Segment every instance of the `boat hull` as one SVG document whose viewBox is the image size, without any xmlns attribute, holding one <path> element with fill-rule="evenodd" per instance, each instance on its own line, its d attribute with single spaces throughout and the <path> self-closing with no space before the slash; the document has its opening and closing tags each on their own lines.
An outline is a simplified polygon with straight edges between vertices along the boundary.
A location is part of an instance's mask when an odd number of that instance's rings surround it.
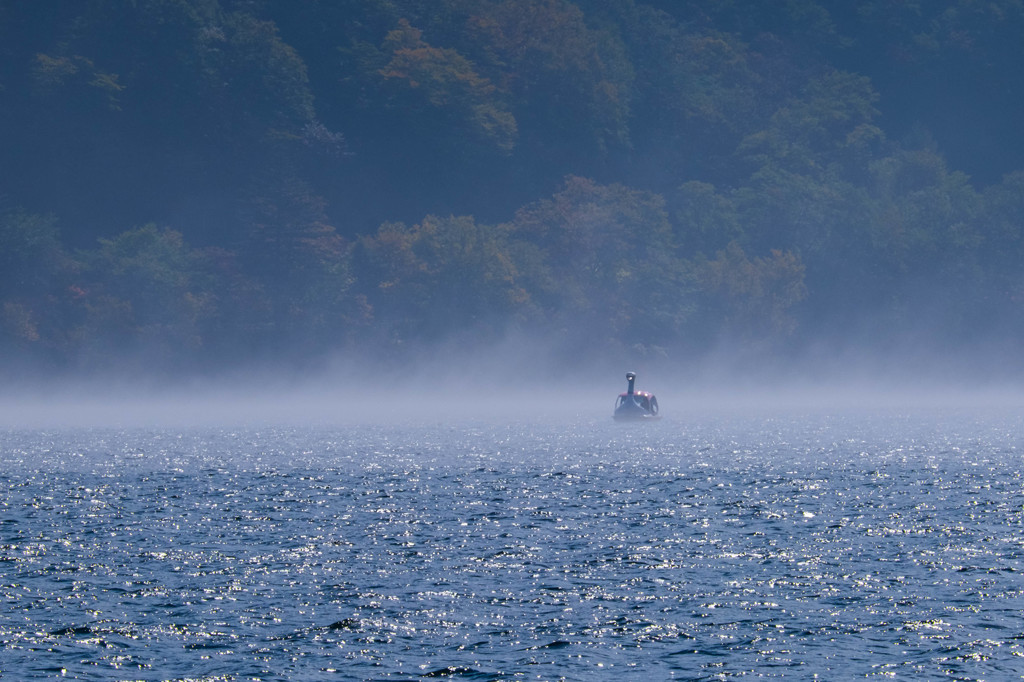
<svg viewBox="0 0 1024 682">
<path fill-rule="evenodd" d="M 638 415 L 628 414 L 626 415 L 613 415 L 613 420 L 620 422 L 639 422 L 660 420 L 662 416 L 648 414 Z"/>
</svg>

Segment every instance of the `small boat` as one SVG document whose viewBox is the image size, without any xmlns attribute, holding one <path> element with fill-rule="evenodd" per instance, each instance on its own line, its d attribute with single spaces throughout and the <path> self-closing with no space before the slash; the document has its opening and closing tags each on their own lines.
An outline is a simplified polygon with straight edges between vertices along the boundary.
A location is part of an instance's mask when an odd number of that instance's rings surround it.
<svg viewBox="0 0 1024 682">
<path fill-rule="evenodd" d="M 652 393 L 635 390 L 636 373 L 629 371 L 626 375 L 628 383 L 627 392 L 620 394 L 616 402 L 613 418 L 618 421 L 632 421 L 660 419 L 657 399 Z"/>
</svg>

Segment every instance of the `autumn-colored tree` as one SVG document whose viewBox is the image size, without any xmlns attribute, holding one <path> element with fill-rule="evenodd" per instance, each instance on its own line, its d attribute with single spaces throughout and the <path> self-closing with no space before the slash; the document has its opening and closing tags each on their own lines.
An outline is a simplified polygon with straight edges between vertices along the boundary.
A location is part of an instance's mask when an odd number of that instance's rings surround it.
<svg viewBox="0 0 1024 682">
<path fill-rule="evenodd" d="M 627 145 L 629 137 L 628 117 L 632 71 L 619 42 L 613 35 L 590 28 L 577 4 L 565 0 L 494 0 L 478 4 L 468 22 L 473 48 L 494 74 L 490 79 L 517 104 L 513 112 L 533 145 L 541 142 L 561 148 L 567 143 L 588 145 L 602 150 Z"/>
<path fill-rule="evenodd" d="M 64 345 L 67 326 L 73 321 L 67 309 L 68 301 L 79 294 L 73 283 L 79 264 L 63 249 L 54 217 L 35 215 L 22 210 L 11 210 L 0 213 L 0 349 L 20 359 L 53 363 Z"/>
<path fill-rule="evenodd" d="M 748 136 L 740 146 L 740 153 L 748 155 L 761 167 L 772 165 L 788 171 L 804 174 L 824 172 L 837 165 L 850 170 L 870 158 L 873 148 L 883 137 L 881 130 L 872 122 L 877 113 L 874 105 L 878 98 L 868 78 L 851 73 L 832 70 L 807 82 L 800 95 L 789 100 L 773 114 L 766 129 Z"/>
<path fill-rule="evenodd" d="M 977 254 L 983 240 L 976 221 L 978 196 L 964 173 L 950 172 L 941 156 L 928 149 L 902 151 L 872 163 L 876 196 L 875 212 L 870 223 L 870 238 L 880 257 L 897 271 L 912 277 L 936 277 L 950 283 L 952 279 L 973 278 L 972 270 L 977 267 Z"/>
<path fill-rule="evenodd" d="M 778 341 L 791 335 L 797 327 L 793 308 L 807 296 L 807 290 L 804 281 L 804 267 L 799 257 L 791 252 L 772 250 L 768 256 L 749 257 L 738 243 L 732 242 L 712 260 L 704 262 L 698 269 L 698 282 L 702 291 L 707 295 L 705 302 L 711 317 L 709 327 L 725 337 L 755 342 Z"/>
<path fill-rule="evenodd" d="M 497 88 L 476 72 L 472 63 L 453 49 L 434 47 L 423 40 L 421 32 L 402 19 L 395 30 L 390 32 L 383 43 L 382 50 L 390 59 L 379 71 L 379 75 L 396 90 L 401 102 L 414 102 L 421 108 L 428 108 L 456 118 L 453 124 L 507 152 L 514 148 L 516 136 L 516 121 L 498 95 Z"/>
<path fill-rule="evenodd" d="M 268 307 L 264 323 L 264 343 L 304 348 L 306 353 L 314 353 L 345 346 L 365 319 L 367 312 L 361 297 L 352 293 L 354 279 L 351 269 L 352 242 L 340 236 L 326 214 L 324 199 L 297 176 L 280 176 L 280 170 L 275 170 L 258 185 L 263 191 L 248 202 L 248 232 L 244 235 L 238 254 L 243 267 L 263 285 Z"/>
<path fill-rule="evenodd" d="M 96 94 L 108 109 L 120 110 L 120 94 L 124 89 L 117 74 L 104 72 L 98 69 L 92 60 L 80 55 L 66 56 L 52 56 L 42 53 L 36 53 L 32 73 L 36 93 L 41 96 L 47 96 L 55 100 L 59 97 L 63 101 L 69 103 L 73 101 L 80 107 L 85 100 L 96 99 L 92 95 Z M 63 92 L 67 88 L 71 92 Z"/>
<path fill-rule="evenodd" d="M 1024 170 L 1005 176 L 1001 182 L 986 189 L 981 198 L 981 213 L 978 223 L 988 260 L 994 271 L 1005 276 L 1018 277 L 1020 265 L 1024 260 Z"/>
<path fill-rule="evenodd" d="M 730 242 L 741 239 L 744 231 L 740 221 L 739 209 L 733 197 L 718 191 L 715 186 L 704 182 L 694 181 L 682 184 L 670 197 L 669 204 L 680 257 L 691 258 L 699 253 L 710 254 L 722 249 Z"/>
<path fill-rule="evenodd" d="M 428 216 L 413 228 L 397 223 L 383 224 L 375 235 L 362 240 L 363 274 L 364 285 L 374 286 L 369 295 L 377 319 L 391 328 L 388 334 L 394 341 L 406 344 L 437 340 L 465 330 L 487 334 L 500 332 L 507 325 L 528 315 L 531 303 L 530 296 L 520 283 L 505 229 L 478 224 L 469 216 L 443 218 Z"/>
<path fill-rule="evenodd" d="M 83 352 L 90 361 L 105 355 L 110 346 L 150 352 L 161 362 L 173 361 L 181 353 L 187 354 L 202 347 L 204 341 L 199 330 L 202 319 L 212 314 L 217 302 L 214 293 L 193 288 L 195 256 L 179 232 L 148 225 L 119 234 L 116 238 L 101 240 L 98 250 L 82 254 L 88 268 L 82 289 L 82 303 L 89 314 L 79 332 Z"/>
<path fill-rule="evenodd" d="M 672 231 L 661 197 L 618 185 L 602 186 L 586 178 L 568 177 L 562 190 L 552 197 L 519 210 L 511 226 L 514 237 L 539 246 L 551 276 L 530 289 L 568 339 L 575 341 L 585 337 L 591 345 L 666 347 L 672 341 L 686 319 L 692 304 L 687 274 L 682 261 L 676 257 Z"/>
</svg>

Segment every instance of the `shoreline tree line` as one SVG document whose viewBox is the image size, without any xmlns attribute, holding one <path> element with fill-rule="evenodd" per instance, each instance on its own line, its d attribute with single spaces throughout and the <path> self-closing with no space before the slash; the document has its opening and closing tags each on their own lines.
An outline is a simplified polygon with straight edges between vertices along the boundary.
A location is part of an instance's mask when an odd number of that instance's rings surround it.
<svg viewBox="0 0 1024 682">
<path fill-rule="evenodd" d="M 861 343 L 884 347 L 915 339 L 935 350 L 957 350 L 984 339 L 1010 347 L 1023 330 L 1024 171 L 1013 165 L 1020 135 L 1006 137 L 1007 157 L 988 159 L 1002 170 L 983 185 L 951 166 L 942 149 L 948 92 L 936 86 L 944 74 L 954 84 L 1011 74 L 1024 49 L 1014 37 L 1024 23 L 1020 3 L 756 2 L 560 0 L 350 0 L 296 3 L 279 0 L 56 0 L 35 4 L 0 1 L 0 149 L 0 348 L 7 373 L 25 367 L 63 373 L 123 367 L 189 373 L 270 363 L 310 366 L 339 355 L 401 359 L 456 337 L 470 344 L 496 343 L 511 333 L 540 337 L 568 362 L 610 357 L 681 363 L 724 346 L 773 355 Z M 1022 100 L 983 102 L 963 130 L 1001 130 Z M 901 72 L 921 89 L 920 111 L 886 112 L 887 101 L 901 101 Z"/>
</svg>

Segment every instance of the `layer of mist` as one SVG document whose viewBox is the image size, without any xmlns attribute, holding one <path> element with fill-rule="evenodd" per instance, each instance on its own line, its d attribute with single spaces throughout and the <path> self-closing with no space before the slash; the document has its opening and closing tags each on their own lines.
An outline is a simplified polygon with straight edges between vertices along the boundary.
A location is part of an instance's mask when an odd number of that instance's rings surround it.
<svg viewBox="0 0 1024 682">
<path fill-rule="evenodd" d="M 772 362 L 725 353 L 690 363 L 612 358 L 606 362 L 569 365 L 521 342 L 472 353 L 439 348 L 414 364 L 392 365 L 339 360 L 315 373 L 263 368 L 223 375 L 170 377 L 114 375 L 20 381 L 0 392 L 0 426 L 7 429 L 70 426 L 167 426 L 172 427 L 290 425 L 344 426 L 427 423 L 434 424 L 507 423 L 528 421 L 576 423 L 610 419 L 615 397 L 626 388 L 625 371 L 637 371 L 637 389 L 657 394 L 664 422 L 677 424 L 718 414 L 864 413 L 878 411 L 956 410 L 1001 412 L 1024 409 L 1024 392 L 1015 373 L 997 373 L 998 362 L 979 368 L 979 355 L 961 359 L 923 354 L 868 356 L 860 350 L 846 354 Z"/>
</svg>

